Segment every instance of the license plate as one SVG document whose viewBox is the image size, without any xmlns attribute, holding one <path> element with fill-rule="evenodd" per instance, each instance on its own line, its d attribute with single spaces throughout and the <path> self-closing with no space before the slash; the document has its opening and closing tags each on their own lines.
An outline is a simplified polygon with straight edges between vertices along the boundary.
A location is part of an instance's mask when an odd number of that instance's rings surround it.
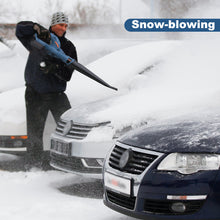
<svg viewBox="0 0 220 220">
<path fill-rule="evenodd" d="M 104 182 L 106 187 L 111 189 L 115 191 L 117 191 L 130 196 L 131 192 L 131 180 L 129 179 L 124 178 L 111 174 L 107 172 L 106 172 L 104 176 Z"/>
<path fill-rule="evenodd" d="M 68 143 L 55 140 L 51 140 L 51 151 L 62 155 L 69 156 L 71 155 L 71 145 Z"/>
</svg>

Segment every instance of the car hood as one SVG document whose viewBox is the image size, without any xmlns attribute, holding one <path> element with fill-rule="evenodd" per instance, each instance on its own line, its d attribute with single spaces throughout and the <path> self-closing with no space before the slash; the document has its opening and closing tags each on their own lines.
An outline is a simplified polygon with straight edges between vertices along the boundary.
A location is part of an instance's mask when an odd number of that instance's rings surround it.
<svg viewBox="0 0 220 220">
<path fill-rule="evenodd" d="M 113 102 L 114 101 L 114 97 L 112 97 L 112 98 L 100 100 L 94 102 L 90 102 L 71 109 L 65 112 L 61 117 L 61 119 L 69 121 L 72 120 L 76 123 L 83 124 L 94 124 L 106 122 L 101 119 L 95 118 L 97 119 L 94 119 L 90 116 L 93 114 L 108 108 Z"/>
<path fill-rule="evenodd" d="M 88 125 L 92 125 L 96 126 L 102 124 L 107 124 L 115 130 L 119 136 L 127 131 L 140 126 L 147 123 L 147 120 L 145 120 L 145 114 L 140 114 L 132 109 L 134 97 L 136 98 L 136 105 L 137 103 L 137 95 L 132 96 L 129 94 L 120 95 L 111 97 L 107 99 L 100 100 L 81 105 L 75 108 L 70 109 L 61 116 L 61 120 L 68 121 L 73 121 L 74 123 Z M 139 100 L 141 103 L 142 101 L 140 98 Z M 128 108 L 123 107 L 127 106 Z"/>
<path fill-rule="evenodd" d="M 140 128 L 129 133 L 119 139 L 119 142 L 129 145 L 147 149 L 167 153 L 176 152 L 215 153 L 220 153 L 220 117 L 211 120 L 205 121 L 186 121 L 173 124 L 160 125 L 156 125 L 151 127 Z"/>
</svg>

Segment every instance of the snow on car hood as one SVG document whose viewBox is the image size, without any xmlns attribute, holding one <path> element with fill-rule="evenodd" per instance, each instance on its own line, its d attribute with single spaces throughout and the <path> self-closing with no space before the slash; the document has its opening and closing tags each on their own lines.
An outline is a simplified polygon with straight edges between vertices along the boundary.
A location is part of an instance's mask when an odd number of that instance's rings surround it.
<svg viewBox="0 0 220 220">
<path fill-rule="evenodd" d="M 204 115 L 190 117 L 189 119 L 185 118 L 181 120 L 175 122 L 176 119 L 169 122 L 153 126 L 149 126 L 141 128 L 134 130 L 127 134 L 122 137 L 119 141 L 126 144 L 160 152 L 164 152 L 169 153 L 173 152 L 212 153 L 220 153 L 220 114 L 208 116 L 203 114 Z"/>
<path fill-rule="evenodd" d="M 105 122 L 102 119 L 98 120 L 93 120 L 91 117 L 92 114 L 102 110 L 109 107 L 112 103 L 114 100 L 114 98 L 110 98 L 106 100 L 105 99 L 89 103 L 81 105 L 75 108 L 73 108 L 65 112 L 61 117 L 64 120 L 68 120 L 68 121 L 72 120 L 77 123 L 88 124 L 93 124 Z"/>
</svg>

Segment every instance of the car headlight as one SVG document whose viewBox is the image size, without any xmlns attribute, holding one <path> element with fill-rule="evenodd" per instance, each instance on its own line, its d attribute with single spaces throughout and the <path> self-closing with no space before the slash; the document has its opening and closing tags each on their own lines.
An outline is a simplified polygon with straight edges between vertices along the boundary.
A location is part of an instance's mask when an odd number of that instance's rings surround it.
<svg viewBox="0 0 220 220">
<path fill-rule="evenodd" d="M 179 173 L 186 174 L 190 174 L 195 173 L 202 170 L 218 170 L 220 166 L 220 155 L 216 154 L 207 154 L 187 153 L 171 153 L 166 157 L 162 160 L 157 169 L 159 170 L 168 171 L 178 171 Z"/>
</svg>

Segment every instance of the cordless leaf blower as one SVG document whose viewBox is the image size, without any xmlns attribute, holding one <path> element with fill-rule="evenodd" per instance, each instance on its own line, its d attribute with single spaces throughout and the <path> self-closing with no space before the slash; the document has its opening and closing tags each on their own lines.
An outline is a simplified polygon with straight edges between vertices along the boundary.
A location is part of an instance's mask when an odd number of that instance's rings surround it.
<svg viewBox="0 0 220 220">
<path fill-rule="evenodd" d="M 91 71 L 81 64 L 79 63 L 74 59 L 69 56 L 68 57 L 60 47 L 60 42 L 58 38 L 52 33 L 51 34 L 51 42 L 52 43 L 48 44 L 37 37 L 37 34 L 35 34 L 35 38 L 37 42 L 41 44 L 45 49 L 49 56 L 55 57 L 63 62 L 67 65 L 73 65 L 74 69 L 78 71 L 88 77 L 105 86 L 112 89 L 117 91 L 118 89 L 109 85 L 109 84 L 96 75 Z"/>
</svg>

